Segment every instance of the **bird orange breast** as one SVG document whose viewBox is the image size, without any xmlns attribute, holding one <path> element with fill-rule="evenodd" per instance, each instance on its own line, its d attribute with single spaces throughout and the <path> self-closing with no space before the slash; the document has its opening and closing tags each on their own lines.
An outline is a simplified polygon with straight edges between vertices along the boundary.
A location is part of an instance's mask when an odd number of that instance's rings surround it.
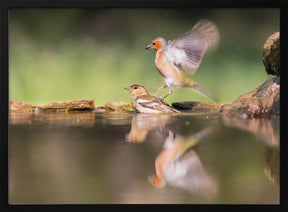
<svg viewBox="0 0 288 212">
<path fill-rule="evenodd" d="M 158 50 L 156 54 L 155 60 L 155 64 L 157 69 L 162 76 L 165 77 L 166 77 L 165 70 L 167 69 L 166 66 L 169 65 L 165 63 L 162 56 L 163 52 L 162 50 Z"/>
<path fill-rule="evenodd" d="M 156 171 L 157 176 L 162 177 L 163 169 L 164 165 L 172 162 L 176 157 L 180 151 L 183 146 L 183 142 L 178 142 L 174 144 L 173 143 L 173 147 L 166 149 L 162 150 L 162 151 L 157 157 L 155 161 L 155 165 Z"/>
<path fill-rule="evenodd" d="M 180 84 L 182 83 L 183 79 L 183 75 L 181 71 L 176 67 L 175 68 L 174 64 L 167 63 L 163 58 L 163 50 L 158 50 L 156 54 L 155 60 L 155 64 L 159 73 L 165 78 L 169 78 L 173 81 L 175 85 Z"/>
</svg>

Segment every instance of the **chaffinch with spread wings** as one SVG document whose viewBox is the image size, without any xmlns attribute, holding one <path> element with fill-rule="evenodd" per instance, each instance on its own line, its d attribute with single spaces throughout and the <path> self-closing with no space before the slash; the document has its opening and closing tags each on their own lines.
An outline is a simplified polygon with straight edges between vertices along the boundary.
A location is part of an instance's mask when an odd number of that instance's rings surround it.
<svg viewBox="0 0 288 212">
<path fill-rule="evenodd" d="M 192 29 L 172 40 L 167 41 L 163 38 L 159 37 L 153 40 L 145 49 L 154 49 L 157 51 L 155 59 L 155 64 L 158 71 L 164 79 L 166 85 L 156 89 L 159 90 L 169 86 L 169 92 L 164 98 L 173 93 L 173 85 L 179 87 L 189 87 L 193 88 L 198 91 L 202 94 L 213 99 L 215 99 L 208 91 L 196 84 L 196 82 L 188 78 L 186 74 L 182 71 L 185 70 L 189 74 L 193 75 L 198 68 L 206 51 L 211 48 L 216 46 L 219 41 L 219 33 L 217 27 L 210 21 L 204 19 L 199 21 L 194 25 Z"/>
</svg>

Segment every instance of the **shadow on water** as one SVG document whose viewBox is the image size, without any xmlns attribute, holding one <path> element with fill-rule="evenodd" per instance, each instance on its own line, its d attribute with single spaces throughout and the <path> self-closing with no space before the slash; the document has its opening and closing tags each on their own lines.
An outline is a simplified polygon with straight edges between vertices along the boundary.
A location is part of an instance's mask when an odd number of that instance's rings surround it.
<svg viewBox="0 0 288 212">
<path fill-rule="evenodd" d="M 255 119 L 224 119 L 214 113 L 185 113 L 178 115 L 170 115 L 164 114 L 152 115 L 132 113 L 121 113 L 65 112 L 59 113 L 19 114 L 10 112 L 9 121 L 9 197 L 10 203 L 110 203 L 279 203 L 279 120 Z"/>
</svg>

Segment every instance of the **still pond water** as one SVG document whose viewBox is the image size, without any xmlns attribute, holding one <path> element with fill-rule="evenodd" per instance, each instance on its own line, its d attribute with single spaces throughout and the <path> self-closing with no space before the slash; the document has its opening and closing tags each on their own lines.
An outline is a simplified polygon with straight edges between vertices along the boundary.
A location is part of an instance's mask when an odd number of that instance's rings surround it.
<svg viewBox="0 0 288 212">
<path fill-rule="evenodd" d="M 224 119 L 213 113 L 186 113 L 179 115 L 149 115 L 130 113 L 63 112 L 59 113 L 23 114 L 11 113 L 9 119 L 9 204 L 50 204 L 149 203 L 226 204 L 230 203 L 245 204 L 274 203 L 279 204 L 279 120 L 255 119 L 248 120 L 240 119 Z"/>
</svg>

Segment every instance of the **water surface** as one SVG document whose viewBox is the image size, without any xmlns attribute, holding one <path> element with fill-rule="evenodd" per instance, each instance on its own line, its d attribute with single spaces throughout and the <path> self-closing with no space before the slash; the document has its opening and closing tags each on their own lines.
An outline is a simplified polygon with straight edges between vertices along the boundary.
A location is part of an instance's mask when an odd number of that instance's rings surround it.
<svg viewBox="0 0 288 212">
<path fill-rule="evenodd" d="M 9 123 L 9 203 L 14 204 L 55 204 L 144 203 L 181 203 L 194 204 L 203 203 L 240 204 L 279 203 L 279 120 L 255 119 L 248 120 L 236 119 L 223 119 L 214 113 L 186 113 L 179 115 L 148 115 L 133 113 L 97 113 L 84 112 L 24 114 L 10 113 Z"/>
</svg>

